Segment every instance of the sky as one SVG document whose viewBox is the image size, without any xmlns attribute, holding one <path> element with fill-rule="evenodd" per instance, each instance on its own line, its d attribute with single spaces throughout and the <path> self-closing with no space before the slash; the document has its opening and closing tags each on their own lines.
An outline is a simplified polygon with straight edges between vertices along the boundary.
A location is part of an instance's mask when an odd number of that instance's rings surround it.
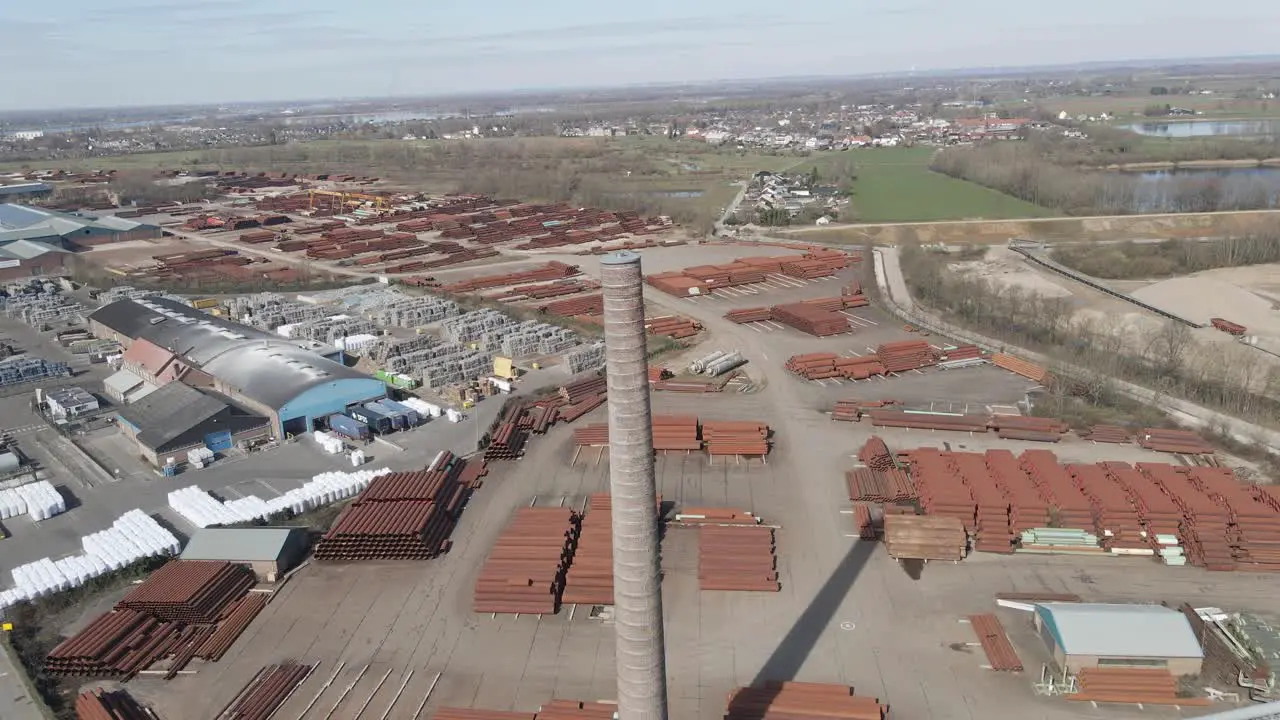
<svg viewBox="0 0 1280 720">
<path fill-rule="evenodd" d="M 1227 0 L 1211 3 L 1188 0 L 1081 0 L 1019 3 L 1000 0 L 816 0 L 805 2 L 766 0 L 644 0 L 640 2 L 577 0 L 54 0 L 50 2 L 0 2 L 0 111 L 37 109 L 427 95 L 822 75 L 850 75 L 999 66 L 1050 65 L 1109 60 L 1276 54 L 1275 28 L 1280 26 L 1280 3 L 1273 0 Z"/>
</svg>

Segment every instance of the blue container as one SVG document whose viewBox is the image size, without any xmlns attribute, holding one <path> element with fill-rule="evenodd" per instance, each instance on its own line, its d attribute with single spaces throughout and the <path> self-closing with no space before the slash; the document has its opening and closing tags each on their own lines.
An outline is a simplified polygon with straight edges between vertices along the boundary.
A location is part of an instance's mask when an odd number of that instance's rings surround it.
<svg viewBox="0 0 1280 720">
<path fill-rule="evenodd" d="M 367 440 L 370 434 L 370 430 L 366 424 L 353 418 L 340 414 L 330 415 L 327 421 L 328 425 L 331 431 L 348 438 L 358 440 Z"/>
<path fill-rule="evenodd" d="M 404 414 L 396 411 L 388 407 L 381 401 L 365 402 L 365 407 L 380 413 L 387 417 L 391 422 L 393 430 L 402 430 L 406 428 L 408 424 L 407 419 Z"/>
<path fill-rule="evenodd" d="M 365 424 L 371 432 L 378 434 L 390 433 L 393 429 L 392 420 L 384 413 L 379 411 L 375 408 L 371 408 L 367 404 L 363 406 L 355 406 L 349 409 L 346 415 Z"/>
<path fill-rule="evenodd" d="M 422 419 L 419 413 L 415 410 L 399 402 L 388 399 L 378 401 L 379 405 L 401 414 L 405 415 L 408 427 L 415 427 L 421 423 Z"/>
</svg>

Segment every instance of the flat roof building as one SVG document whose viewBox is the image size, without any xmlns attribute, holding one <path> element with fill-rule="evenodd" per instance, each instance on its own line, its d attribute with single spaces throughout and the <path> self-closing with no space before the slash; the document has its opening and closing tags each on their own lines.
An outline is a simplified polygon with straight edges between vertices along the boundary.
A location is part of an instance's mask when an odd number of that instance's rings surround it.
<svg viewBox="0 0 1280 720">
<path fill-rule="evenodd" d="M 82 388 L 73 386 L 57 388 L 43 392 L 44 402 L 50 413 L 55 418 L 73 418 L 99 410 L 99 403 L 97 398 Z"/>
<path fill-rule="evenodd" d="M 171 456 L 180 462 L 188 450 L 205 447 L 215 452 L 223 452 L 242 442 L 247 443 L 264 439 L 270 435 L 270 421 L 266 417 L 254 414 L 226 400 L 178 382 L 173 382 L 155 390 L 119 410 L 117 416 L 121 431 L 137 444 L 139 454 L 157 466 L 163 466 Z"/>
<path fill-rule="evenodd" d="M 201 560 L 224 561 L 247 565 L 252 568 L 260 581 L 274 582 L 304 559 L 309 547 L 309 535 L 304 527 L 247 527 L 243 528 L 203 528 L 196 531 L 181 554 L 183 560 Z"/>
<path fill-rule="evenodd" d="M 1167 669 L 1176 676 L 1199 674 L 1204 653 L 1189 622 L 1181 612 L 1159 605 L 1083 603 L 1044 603 L 1035 606 L 1035 625 L 1042 638 L 1050 648 L 1058 665 L 1074 673 L 1085 667 L 1139 667 Z"/>
<path fill-rule="evenodd" d="M 317 421 L 357 404 L 386 397 L 386 384 L 329 358 L 342 356 L 341 350 L 319 343 L 286 339 L 212 316 L 176 302 L 158 298 L 123 300 L 104 306 L 89 316 L 90 329 L 97 337 L 118 340 L 126 349 L 126 366 L 134 376 L 158 385 L 175 379 L 223 395 L 252 412 L 271 419 L 272 432 L 279 438 L 306 433 L 317 427 Z M 145 341 L 144 351 L 134 352 L 133 345 Z"/>
</svg>

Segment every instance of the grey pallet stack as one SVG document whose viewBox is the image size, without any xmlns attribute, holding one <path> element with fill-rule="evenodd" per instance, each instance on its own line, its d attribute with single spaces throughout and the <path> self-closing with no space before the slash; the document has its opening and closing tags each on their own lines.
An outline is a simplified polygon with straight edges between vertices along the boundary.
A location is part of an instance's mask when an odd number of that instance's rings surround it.
<svg viewBox="0 0 1280 720">
<path fill-rule="evenodd" d="M 413 337 L 403 338 L 383 337 L 367 354 L 374 362 L 385 363 L 390 359 L 410 354 L 430 347 L 439 341 L 428 335 L 418 335 Z"/>
<path fill-rule="evenodd" d="M 512 318 L 494 310 L 485 309 L 470 312 L 444 322 L 441 329 L 441 334 L 444 339 L 455 342 L 463 343 L 474 342 L 483 338 L 485 334 L 511 327 L 517 324 Z"/>
<path fill-rule="evenodd" d="M 397 295 L 379 306 L 362 308 L 362 312 L 373 322 L 383 326 L 407 328 L 419 327 L 459 316 L 461 310 L 454 301 L 433 297 L 410 297 Z"/>
<path fill-rule="evenodd" d="M 6 299 L 3 309 L 6 317 L 19 320 L 31 325 L 59 322 L 76 323 L 84 323 L 83 306 L 71 299 L 55 292 L 41 291 L 36 293 L 14 296 Z"/>
<path fill-rule="evenodd" d="M 377 326 L 365 319 L 351 316 L 333 316 L 306 321 L 291 325 L 290 338 L 313 340 L 327 344 L 331 344 L 339 338 L 361 334 L 376 334 L 380 331 Z"/>
<path fill-rule="evenodd" d="M 575 374 L 599 369 L 604 366 L 604 345 L 602 341 L 565 354 L 564 358 L 566 366 L 570 374 Z"/>
<path fill-rule="evenodd" d="M 158 291 L 132 287 L 133 286 L 115 286 L 98 294 L 96 300 L 104 305 L 127 299 L 140 299 L 154 297 L 162 294 Z"/>
<path fill-rule="evenodd" d="M 66 376 L 70 374 L 69 368 L 66 363 L 48 361 L 43 358 L 35 357 L 16 357 L 0 360 L 0 386 L 9 386 L 51 378 Z"/>
<path fill-rule="evenodd" d="M 486 334 L 483 346 L 498 351 L 509 357 L 522 357 L 555 354 L 576 346 L 580 341 L 576 333 L 565 328 L 536 321 L 525 321 L 505 332 Z"/>
<path fill-rule="evenodd" d="M 66 346 L 68 350 L 74 354 L 112 354 L 119 351 L 121 347 L 118 342 L 112 340 L 94 339 L 77 340 L 73 341 Z"/>
<path fill-rule="evenodd" d="M 440 358 L 418 368 L 417 374 L 423 386 L 433 389 L 468 381 L 488 373 L 492 368 L 492 356 L 478 351 L 466 351 L 466 352 L 444 358 Z"/>
</svg>

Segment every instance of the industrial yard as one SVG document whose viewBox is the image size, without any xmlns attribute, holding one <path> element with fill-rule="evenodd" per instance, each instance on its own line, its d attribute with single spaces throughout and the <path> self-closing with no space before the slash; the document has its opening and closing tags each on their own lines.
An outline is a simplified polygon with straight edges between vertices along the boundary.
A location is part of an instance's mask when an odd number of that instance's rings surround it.
<svg viewBox="0 0 1280 720">
<path fill-rule="evenodd" d="M 66 365 L 14 376 L 6 403 L 27 414 L 33 387 L 85 386 L 112 422 L 57 437 L 68 451 L 45 450 L 37 474 L 72 499 L 56 516 L 9 519 L 4 566 L 22 581 L 4 599 L 37 598 L 105 572 L 123 534 L 142 526 L 156 548 L 129 548 L 122 561 L 188 549 L 114 606 L 98 603 L 69 625 L 44 666 L 68 690 L 118 685 L 167 720 L 252 712 L 291 718 L 457 718 L 476 708 L 502 718 L 555 717 L 552 701 L 611 703 L 617 699 L 610 521 L 610 441 L 602 332 L 610 291 L 606 250 L 628 244 L 643 256 L 643 330 L 659 353 L 648 362 L 671 717 L 758 718 L 773 694 L 810 709 L 833 701 L 844 718 L 1183 717 L 1249 697 L 1231 673 L 1253 667 L 1216 645 L 1156 662 L 1140 647 L 1097 653 L 1200 670 L 1138 678 L 1045 635 L 1043 618 L 1074 602 L 1085 615 L 1135 602 L 1222 609 L 1260 627 L 1279 613 L 1266 591 L 1278 508 L 1273 496 L 1230 474 L 1234 460 L 1192 434 L 1157 428 L 1076 427 L 1032 414 L 1051 373 L 1019 357 L 930 335 L 897 319 L 862 289 L 875 279 L 863 253 L 787 243 L 688 242 L 661 222 L 462 197 L 391 215 L 374 194 L 289 194 L 252 210 L 257 225 L 225 230 L 227 211 L 193 213 L 172 228 L 184 249 L 123 273 L 137 284 L 228 282 L 270 266 L 370 280 L 341 287 L 185 295 L 117 283 L 107 290 L 29 288 L 6 305 L 6 327 L 23 353 Z M 262 554 L 248 540 L 209 540 L 208 529 L 302 518 L 329 505 L 334 515 L 303 547 Z M 210 562 L 192 594 L 170 579 Z M 267 224 L 265 214 L 314 212 L 318 218 Z M 76 400 L 73 393 L 41 401 L 51 409 Z M 1123 493 L 1101 491 L 1113 471 Z"/>
</svg>

